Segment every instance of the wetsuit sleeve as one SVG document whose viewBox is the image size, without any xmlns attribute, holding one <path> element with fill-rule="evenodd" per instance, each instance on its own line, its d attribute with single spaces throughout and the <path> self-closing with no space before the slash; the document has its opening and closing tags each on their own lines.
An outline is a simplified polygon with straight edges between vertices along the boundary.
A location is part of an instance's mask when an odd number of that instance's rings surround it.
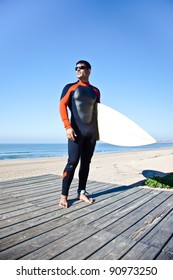
<svg viewBox="0 0 173 280">
<path fill-rule="evenodd" d="M 63 90 L 62 93 L 60 100 L 60 102 L 59 109 L 61 118 L 65 128 L 67 129 L 72 127 L 68 116 L 68 111 L 67 107 L 69 103 L 70 95 L 71 91 L 70 89 L 70 85 L 66 85 Z"/>
<path fill-rule="evenodd" d="M 93 88 L 97 95 L 97 103 L 100 103 L 100 92 L 98 88 L 94 87 Z"/>
<path fill-rule="evenodd" d="M 100 91 L 98 89 L 97 98 L 97 102 L 100 103 Z"/>
</svg>

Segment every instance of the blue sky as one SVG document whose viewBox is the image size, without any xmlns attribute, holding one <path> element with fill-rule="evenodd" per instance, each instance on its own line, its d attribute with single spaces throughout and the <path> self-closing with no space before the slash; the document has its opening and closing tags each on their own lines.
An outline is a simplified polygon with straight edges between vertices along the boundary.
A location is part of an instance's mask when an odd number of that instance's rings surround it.
<svg viewBox="0 0 173 280">
<path fill-rule="evenodd" d="M 105 1 L 93 0 L 82 1 L 76 0 L 0 0 L 0 94 L 1 98 L 0 123 L 0 143 L 57 143 L 66 141 L 64 129 L 58 111 L 59 100 L 63 87 L 68 83 L 77 81 L 74 69 L 76 61 L 80 59 L 88 60 L 92 66 L 92 72 L 90 78 L 90 83 L 98 87 L 101 92 L 101 102 L 114 108 L 133 120 L 146 130 L 159 141 L 173 141 L 173 131 L 172 127 L 173 113 L 173 38 L 172 34 L 173 26 L 173 1 L 169 0 L 109 0 Z"/>
</svg>

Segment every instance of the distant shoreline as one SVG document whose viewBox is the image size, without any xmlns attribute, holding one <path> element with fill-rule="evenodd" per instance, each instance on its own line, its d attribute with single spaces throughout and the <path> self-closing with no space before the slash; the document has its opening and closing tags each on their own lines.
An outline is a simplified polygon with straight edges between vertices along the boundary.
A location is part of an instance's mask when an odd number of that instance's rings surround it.
<svg viewBox="0 0 173 280">
<path fill-rule="evenodd" d="M 89 179 L 108 183 L 128 185 L 145 179 L 143 174 L 150 174 L 158 172 L 165 174 L 172 171 L 173 161 L 173 148 L 167 147 L 169 148 L 162 148 L 139 151 L 118 152 L 114 153 L 105 153 L 103 154 L 95 153 L 91 162 Z M 61 176 L 67 160 L 67 157 L 48 157 L 46 158 L 33 158 L 27 159 L 5 160 L 0 160 L 0 182 L 4 181 L 13 180 L 48 174 L 53 174 Z M 78 167 L 75 174 L 76 179 L 78 176 Z"/>
<path fill-rule="evenodd" d="M 0 144 L 0 161 L 20 159 L 22 160 L 25 159 L 33 159 L 50 158 L 63 157 L 67 157 L 67 143 L 53 144 L 35 144 L 31 143 L 33 144 Z M 131 152 L 138 151 L 147 151 L 147 150 L 171 148 L 173 147 L 173 143 L 158 143 L 150 145 L 135 147 L 127 147 L 115 146 L 103 143 L 98 142 L 96 146 L 95 153 L 96 154 L 106 154 L 133 151 Z"/>
</svg>

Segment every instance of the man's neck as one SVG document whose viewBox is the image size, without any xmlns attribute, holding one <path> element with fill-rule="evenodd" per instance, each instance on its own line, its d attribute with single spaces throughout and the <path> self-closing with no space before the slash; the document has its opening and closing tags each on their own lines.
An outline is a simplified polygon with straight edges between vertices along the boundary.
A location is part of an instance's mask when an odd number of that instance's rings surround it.
<svg viewBox="0 0 173 280">
<path fill-rule="evenodd" d="M 88 80 L 80 79 L 79 80 L 80 83 L 89 84 L 89 80 L 87 79 Z"/>
</svg>

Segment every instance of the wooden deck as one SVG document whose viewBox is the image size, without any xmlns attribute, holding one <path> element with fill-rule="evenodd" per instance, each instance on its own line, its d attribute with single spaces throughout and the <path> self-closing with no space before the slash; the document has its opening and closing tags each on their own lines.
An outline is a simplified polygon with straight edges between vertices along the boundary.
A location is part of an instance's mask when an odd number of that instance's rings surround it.
<svg viewBox="0 0 173 280">
<path fill-rule="evenodd" d="M 81 202 L 76 199 L 76 191 L 77 179 L 73 181 L 70 191 L 70 207 L 67 209 L 60 209 L 58 205 L 61 189 L 61 177 L 53 175 L 41 176 L 4 182 L 0 182 L 0 260 L 13 259 L 27 259 L 48 260 L 52 259 L 75 260 L 102 260 L 107 259 L 112 260 L 125 259 L 136 260 L 173 259 L 173 191 L 164 191 L 141 187 L 140 182 L 130 186 L 121 186 L 100 182 L 92 181 L 88 181 L 87 189 L 95 200 L 95 204 L 87 205 Z"/>
</svg>

